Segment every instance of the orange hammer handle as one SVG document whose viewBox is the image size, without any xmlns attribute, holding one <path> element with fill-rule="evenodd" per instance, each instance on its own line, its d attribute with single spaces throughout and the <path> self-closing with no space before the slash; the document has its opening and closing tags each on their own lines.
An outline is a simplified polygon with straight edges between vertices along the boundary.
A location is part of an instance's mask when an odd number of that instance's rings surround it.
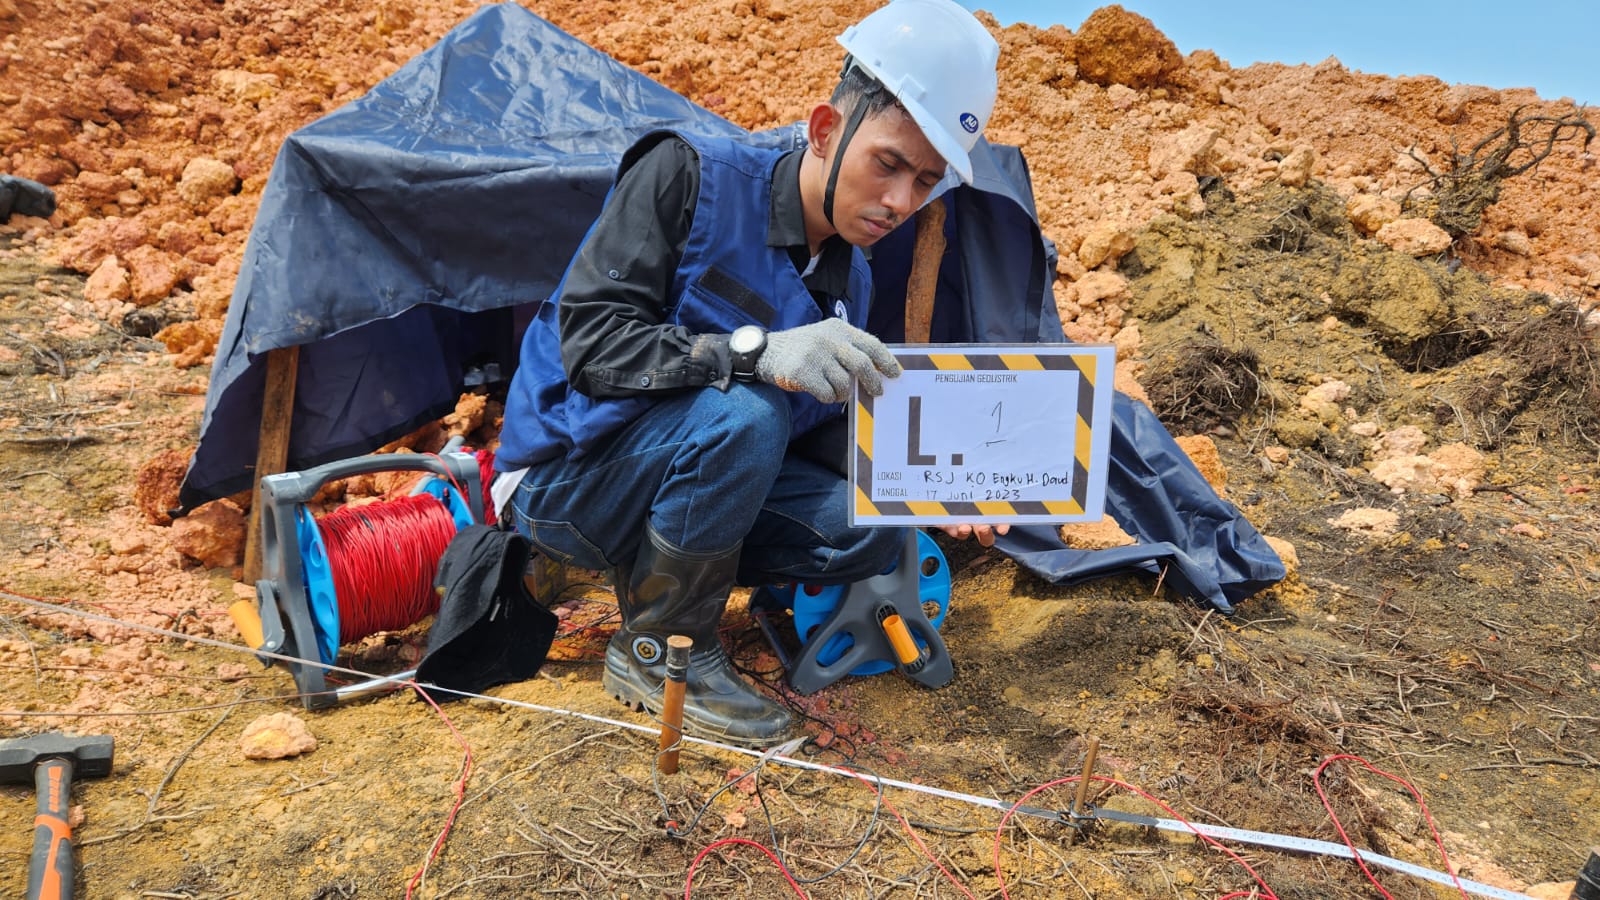
<svg viewBox="0 0 1600 900">
<path fill-rule="evenodd" d="M 37 808 L 27 896 L 30 900 L 71 900 L 74 892 L 74 865 L 68 817 L 73 766 L 69 759 L 51 758 L 38 763 L 35 769 Z"/>
</svg>

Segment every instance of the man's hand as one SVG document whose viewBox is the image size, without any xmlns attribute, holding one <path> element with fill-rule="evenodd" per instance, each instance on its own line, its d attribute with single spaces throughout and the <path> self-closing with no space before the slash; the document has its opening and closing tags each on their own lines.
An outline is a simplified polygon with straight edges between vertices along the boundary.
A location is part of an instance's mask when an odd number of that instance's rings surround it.
<svg viewBox="0 0 1600 900">
<path fill-rule="evenodd" d="M 902 368 L 890 351 L 879 339 L 839 318 L 829 318 L 824 321 L 769 334 L 766 347 L 757 361 L 755 372 L 757 379 L 788 391 L 809 393 L 823 403 L 839 403 L 849 399 L 852 378 L 859 379 L 866 391 L 874 397 L 883 394 L 883 377 L 898 377 Z"/>
<path fill-rule="evenodd" d="M 994 545 L 996 536 L 1008 533 L 1010 524 L 989 525 L 985 524 L 958 524 L 956 525 L 942 525 L 938 526 L 944 533 L 953 538 L 963 540 L 969 537 L 976 537 L 980 545 L 987 548 Z"/>
</svg>

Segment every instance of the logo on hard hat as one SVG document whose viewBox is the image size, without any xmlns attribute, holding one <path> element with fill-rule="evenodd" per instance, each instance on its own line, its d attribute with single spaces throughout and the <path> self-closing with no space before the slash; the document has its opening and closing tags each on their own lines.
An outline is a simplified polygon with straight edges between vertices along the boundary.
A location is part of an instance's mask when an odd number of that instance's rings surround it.
<svg viewBox="0 0 1600 900">
<path fill-rule="evenodd" d="M 978 118 L 971 113 L 963 113 L 960 117 L 960 122 L 963 128 L 969 133 L 975 133 L 979 130 L 980 124 Z"/>
</svg>

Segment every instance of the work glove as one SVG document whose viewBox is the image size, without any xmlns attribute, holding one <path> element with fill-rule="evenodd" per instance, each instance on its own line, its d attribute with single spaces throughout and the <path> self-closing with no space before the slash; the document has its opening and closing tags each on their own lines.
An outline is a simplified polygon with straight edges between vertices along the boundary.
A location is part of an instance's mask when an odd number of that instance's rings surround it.
<svg viewBox="0 0 1600 900">
<path fill-rule="evenodd" d="M 830 318 L 823 321 L 769 334 L 766 347 L 758 359 L 755 368 L 756 379 L 788 391 L 809 393 L 823 403 L 839 403 L 849 399 L 852 379 L 858 379 L 869 394 L 876 397 L 883 393 L 883 377 L 898 377 L 902 368 L 890 351 L 879 339 L 839 318 Z"/>
</svg>

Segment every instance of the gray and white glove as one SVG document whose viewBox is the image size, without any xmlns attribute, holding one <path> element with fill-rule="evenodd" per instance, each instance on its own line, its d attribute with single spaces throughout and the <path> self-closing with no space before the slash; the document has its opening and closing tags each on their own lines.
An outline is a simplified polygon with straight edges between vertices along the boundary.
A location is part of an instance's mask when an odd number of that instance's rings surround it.
<svg viewBox="0 0 1600 900">
<path fill-rule="evenodd" d="M 852 379 L 858 379 L 872 397 L 883 394 L 883 377 L 899 377 L 901 366 L 886 346 L 879 339 L 839 318 L 830 318 L 823 321 L 769 334 L 766 347 L 755 364 L 756 379 L 788 391 L 809 393 L 823 403 L 839 403 L 849 399 Z"/>
</svg>

